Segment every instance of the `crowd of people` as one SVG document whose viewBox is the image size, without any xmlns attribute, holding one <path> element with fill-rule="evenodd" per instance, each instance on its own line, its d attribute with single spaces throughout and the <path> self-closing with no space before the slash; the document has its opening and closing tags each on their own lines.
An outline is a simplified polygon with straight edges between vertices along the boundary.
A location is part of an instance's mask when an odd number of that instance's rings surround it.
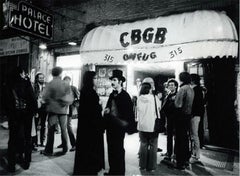
<svg viewBox="0 0 240 176">
<path fill-rule="evenodd" d="M 6 90 L 8 108 L 7 114 L 9 118 L 8 166 L 8 172 L 15 172 L 15 165 L 19 160 L 23 169 L 29 169 L 30 165 L 32 152 L 37 146 L 46 147 L 40 153 L 47 156 L 54 156 L 54 139 L 56 128 L 59 124 L 61 131 L 61 145 L 57 146 L 62 149 L 59 155 L 64 155 L 69 151 L 68 144 L 68 136 L 69 136 L 71 147 L 70 151 L 76 151 L 75 154 L 73 175 L 97 175 L 98 172 L 105 168 L 104 147 L 104 133 L 106 133 L 109 166 L 109 170 L 105 175 L 125 175 L 125 154 L 124 143 L 125 133 L 132 134 L 136 132 L 136 128 L 139 133 L 140 147 L 138 152 L 139 160 L 139 169 L 154 172 L 157 166 L 157 162 L 158 140 L 159 132 L 155 131 L 155 122 L 156 118 L 160 118 L 166 127 L 167 141 L 167 150 L 164 159 L 169 162 L 176 161 L 174 167 L 181 170 L 186 168 L 190 162 L 198 161 L 200 158 L 200 148 L 202 145 L 202 137 L 199 138 L 199 132 L 203 130 L 201 126 L 204 110 L 203 92 L 200 83 L 200 77 L 196 74 L 190 74 L 186 72 L 179 73 L 179 83 L 174 79 L 169 79 L 164 90 L 159 92 L 155 90 L 154 80 L 149 77 L 145 78 L 139 86 L 137 97 L 133 103 L 131 96 L 123 89 L 123 85 L 126 79 L 123 75 L 122 70 L 113 70 L 110 79 L 113 90 L 108 99 L 106 107 L 102 107 L 99 97 L 96 91 L 97 83 L 97 76 L 95 71 L 86 71 L 83 78 L 83 85 L 79 93 L 76 87 L 72 86 L 70 77 L 66 76 L 62 79 L 62 67 L 54 67 L 52 70 L 53 79 L 45 85 L 43 73 L 37 73 L 35 77 L 35 81 L 32 86 L 30 80 L 26 75 L 23 69 L 17 68 L 12 74 Z M 72 117 L 77 115 L 78 121 L 77 136 L 75 137 L 72 127 Z M 38 140 L 37 128 L 40 128 L 40 142 Z M 46 130 L 46 121 L 49 127 Z"/>
</svg>

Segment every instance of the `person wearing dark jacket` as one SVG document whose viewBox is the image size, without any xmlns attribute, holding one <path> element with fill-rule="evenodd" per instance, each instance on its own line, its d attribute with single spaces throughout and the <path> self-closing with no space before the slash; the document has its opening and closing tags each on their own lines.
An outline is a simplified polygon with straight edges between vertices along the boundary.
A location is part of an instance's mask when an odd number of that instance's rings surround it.
<svg viewBox="0 0 240 176">
<path fill-rule="evenodd" d="M 7 109 L 7 115 L 9 119 L 9 130 L 8 153 L 8 172 L 15 172 L 16 157 L 17 151 L 20 155 L 24 154 L 22 164 L 22 169 L 27 169 L 30 167 L 32 148 L 31 138 L 32 122 L 33 116 L 35 112 L 36 114 L 37 108 L 37 102 L 33 90 L 31 83 L 28 77 L 27 78 L 23 69 L 18 66 L 12 73 L 10 77 L 9 81 L 7 85 L 6 95 L 7 101 L 6 99 Z M 19 148 L 23 149 L 20 151 L 19 150 Z"/>
<path fill-rule="evenodd" d="M 175 99 L 177 92 L 178 86 L 178 82 L 174 79 L 169 79 L 167 83 L 167 88 L 169 91 L 163 103 L 161 111 L 164 113 L 167 119 L 167 150 L 166 157 L 163 159 L 170 161 L 173 153 L 173 138 L 175 131 L 175 122 L 177 117 L 176 108 L 174 104 Z"/>
<path fill-rule="evenodd" d="M 192 155 L 190 161 L 193 162 L 199 160 L 200 156 L 200 143 L 198 133 L 199 128 L 199 124 L 202 118 L 203 118 L 204 110 L 204 103 L 203 94 L 203 90 L 200 85 L 200 79 L 199 75 L 195 74 L 191 74 L 191 84 L 194 91 L 194 96 L 192 108 L 192 115 L 190 128 L 192 144 Z"/>
<path fill-rule="evenodd" d="M 125 132 L 132 133 L 134 129 L 134 121 L 135 121 L 133 109 L 133 104 L 129 95 L 122 87 L 123 83 L 125 79 L 121 70 L 113 70 L 112 75 L 110 79 L 112 83 L 113 91 L 110 95 L 104 112 L 107 123 L 107 127 L 106 131 L 107 135 L 108 153 L 108 159 L 110 168 L 108 173 L 105 173 L 105 175 L 125 175 L 125 157 L 124 142 Z"/>
<path fill-rule="evenodd" d="M 73 175 L 95 175 L 104 168 L 104 142 L 103 138 L 104 128 L 102 114 L 101 115 L 102 108 L 99 102 L 99 97 L 96 92 L 95 88 L 97 79 L 96 78 L 96 73 L 92 71 L 88 71 L 84 74 L 83 83 L 83 87 L 80 92 L 79 108 L 78 121 L 77 133 L 76 144 L 76 149 Z"/>
</svg>

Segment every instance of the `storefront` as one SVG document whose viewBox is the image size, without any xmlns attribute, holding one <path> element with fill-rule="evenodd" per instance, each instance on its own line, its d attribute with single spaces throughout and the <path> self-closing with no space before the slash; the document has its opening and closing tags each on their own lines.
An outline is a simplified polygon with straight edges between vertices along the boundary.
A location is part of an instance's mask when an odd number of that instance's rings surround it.
<svg viewBox="0 0 240 176">
<path fill-rule="evenodd" d="M 81 62 L 85 67 L 90 65 L 97 73 L 99 82 L 98 93 L 103 97 L 107 97 L 111 91 L 111 86 L 108 77 L 111 77 L 111 70 L 117 68 L 122 68 L 127 79 L 125 87 L 130 94 L 134 94 L 135 80 L 140 77 L 142 79 L 147 76 L 153 76 L 158 88 L 171 77 L 177 78 L 179 73 L 184 70 L 193 73 L 199 73 L 202 79 L 202 84 L 208 90 L 207 113 L 207 119 L 210 139 L 209 143 L 211 144 L 233 148 L 237 145 L 238 138 L 235 134 L 238 128 L 234 107 L 226 107 L 233 105 L 238 96 L 234 92 L 230 99 L 226 96 L 220 99 L 217 97 L 224 92 L 222 87 L 226 87 L 228 91 L 232 90 L 236 92 L 236 80 L 238 60 L 238 36 L 234 25 L 230 18 L 223 12 L 209 11 L 198 11 L 180 14 L 117 25 L 97 27 L 89 32 L 83 39 L 80 49 L 80 54 Z M 217 108 L 223 108 L 224 115 L 217 113 Z M 224 83 L 218 84 L 225 80 L 235 80 L 226 85 Z M 221 140 L 227 142 L 227 144 L 220 143 Z M 211 86 L 216 83 L 220 86 Z M 231 104 L 224 104 L 229 101 Z M 214 121 L 218 121 L 217 125 Z M 221 104 L 226 106 L 219 106 Z"/>
</svg>

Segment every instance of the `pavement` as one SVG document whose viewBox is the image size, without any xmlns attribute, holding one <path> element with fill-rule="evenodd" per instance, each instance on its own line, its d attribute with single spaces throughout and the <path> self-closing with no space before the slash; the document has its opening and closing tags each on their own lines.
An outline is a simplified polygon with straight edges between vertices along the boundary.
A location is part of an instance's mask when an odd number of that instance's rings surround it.
<svg viewBox="0 0 240 176">
<path fill-rule="evenodd" d="M 189 175 L 193 176 L 198 175 L 239 175 L 239 151 L 235 151 L 214 146 L 205 146 L 205 149 L 201 151 L 200 161 L 192 164 L 186 169 L 182 171 L 171 167 L 171 163 L 165 162 L 163 154 L 166 152 L 166 135 L 160 134 L 158 146 L 164 150 L 160 153 L 158 153 L 157 163 L 158 163 L 157 169 L 153 172 L 141 171 L 138 166 L 138 157 L 137 153 L 139 148 L 139 138 L 137 133 L 132 135 L 126 135 L 125 142 L 125 149 L 126 153 L 125 157 L 126 163 L 126 175 L 132 176 L 149 175 L 161 175 L 165 176 L 180 175 Z M 37 152 L 32 152 L 32 161 L 29 170 L 24 170 L 18 165 L 16 165 L 16 173 L 12 174 L 8 173 L 5 168 L 2 162 L 0 165 L 0 175 L 45 175 L 49 176 L 62 175 L 72 175 L 74 162 L 75 152 L 68 152 L 64 155 L 58 156 L 52 156 L 48 157 L 40 154 L 40 150 L 44 149 L 43 147 L 39 147 Z M 2 160 L 6 157 L 8 137 L 8 132 L 7 125 L 5 121 L 0 121 L 0 159 Z M 55 134 L 54 152 L 58 152 L 62 150 L 56 147 L 61 143 L 61 139 L 60 134 Z M 99 172 L 99 176 L 103 175 L 103 173 L 108 171 L 109 167 L 107 157 L 107 153 L 106 136 L 105 139 L 105 157 L 106 169 Z M 77 123 L 77 119 L 73 119 L 73 128 L 76 135 Z"/>
</svg>

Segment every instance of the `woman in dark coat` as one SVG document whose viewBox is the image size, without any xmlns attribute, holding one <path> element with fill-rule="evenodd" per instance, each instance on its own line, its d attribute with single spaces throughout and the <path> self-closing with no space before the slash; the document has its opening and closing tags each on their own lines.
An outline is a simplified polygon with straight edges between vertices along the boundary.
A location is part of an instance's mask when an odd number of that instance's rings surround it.
<svg viewBox="0 0 240 176">
<path fill-rule="evenodd" d="M 94 88 L 96 84 L 96 73 L 92 71 L 87 71 L 84 76 L 83 81 L 83 88 L 81 89 L 80 96 L 79 110 L 78 121 L 77 138 L 76 143 L 76 151 L 74 167 L 74 175 L 96 175 L 100 170 L 104 168 L 104 152 L 103 131 L 104 133 L 102 114 L 101 115 L 102 108 L 99 102 L 99 98 Z"/>
</svg>

